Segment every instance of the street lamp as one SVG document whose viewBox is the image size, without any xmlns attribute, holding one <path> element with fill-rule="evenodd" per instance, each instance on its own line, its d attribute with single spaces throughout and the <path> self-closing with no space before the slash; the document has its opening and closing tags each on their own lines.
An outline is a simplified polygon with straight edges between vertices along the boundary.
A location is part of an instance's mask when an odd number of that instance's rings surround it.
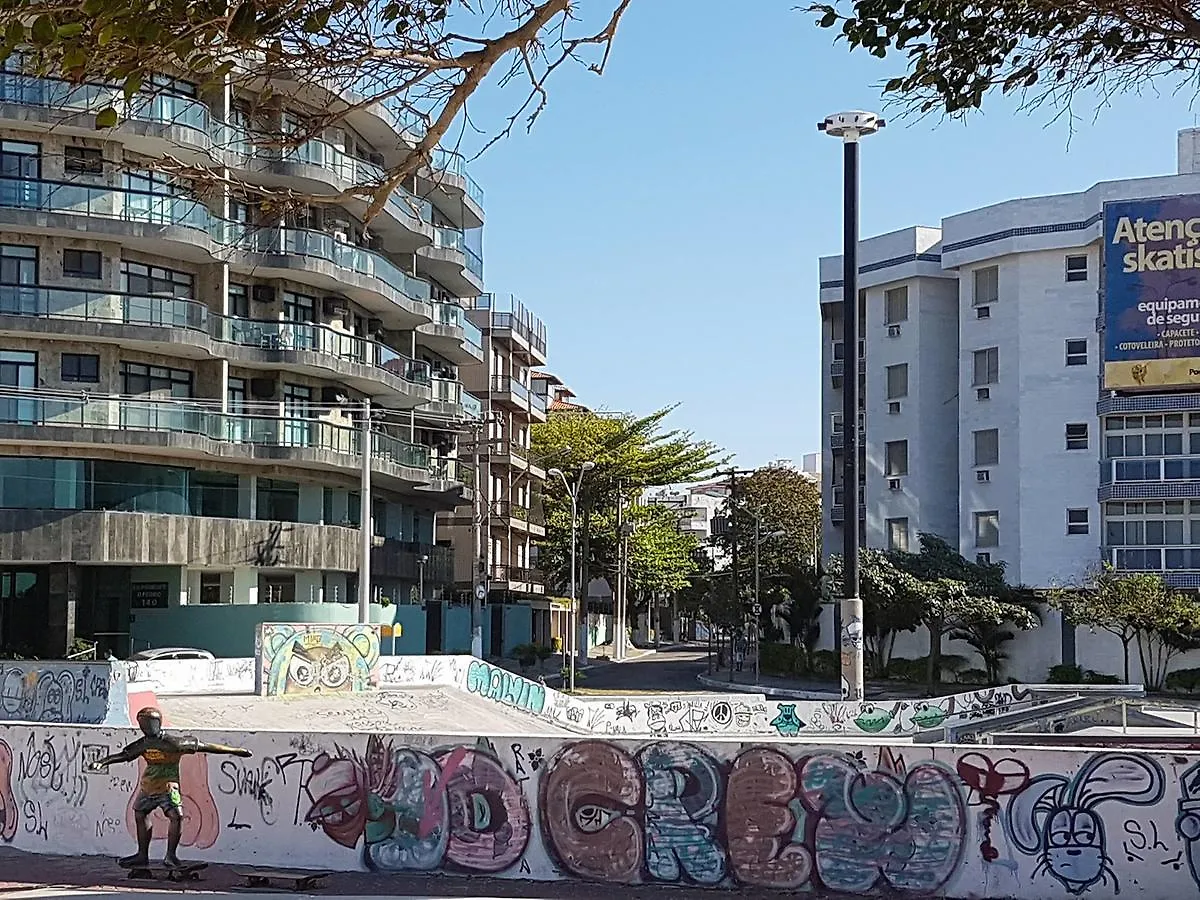
<svg viewBox="0 0 1200 900">
<path fill-rule="evenodd" d="M 576 667 L 576 653 L 579 647 L 579 635 L 576 563 L 578 510 L 578 496 L 585 473 L 595 468 L 595 461 L 583 461 L 573 487 L 562 470 L 558 468 L 549 469 L 549 474 L 558 477 L 563 483 L 571 502 L 570 590 L 571 610 L 570 619 L 571 647 L 569 655 L 569 689 L 572 693 L 575 689 Z M 583 649 L 586 655 L 587 638 L 584 634 Z"/>
<path fill-rule="evenodd" d="M 862 632 L 863 610 L 859 590 L 860 504 L 858 490 L 858 433 L 859 369 L 858 332 L 859 308 L 857 251 L 858 247 L 859 145 L 860 138 L 873 134 L 886 125 L 885 120 L 873 112 L 849 111 L 828 116 L 816 126 L 819 130 L 844 142 L 844 199 L 843 294 L 843 355 L 846 375 L 843 379 L 843 483 L 849 496 L 844 503 L 843 596 L 835 627 L 840 637 L 842 700 L 860 702 L 865 692 Z"/>
<path fill-rule="evenodd" d="M 419 602 L 423 605 L 425 601 L 424 592 L 424 577 L 425 567 L 429 560 L 429 555 L 420 555 L 417 560 L 418 566 L 418 594 Z"/>
</svg>

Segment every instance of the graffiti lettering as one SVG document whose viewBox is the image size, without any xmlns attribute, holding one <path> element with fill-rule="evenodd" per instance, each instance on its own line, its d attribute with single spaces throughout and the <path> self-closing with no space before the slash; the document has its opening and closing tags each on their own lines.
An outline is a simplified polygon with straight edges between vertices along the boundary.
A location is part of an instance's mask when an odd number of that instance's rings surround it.
<svg viewBox="0 0 1200 900">
<path fill-rule="evenodd" d="M 29 721 L 53 723 L 76 723 L 98 724 L 104 722 L 108 709 L 111 670 L 106 665 L 52 664 L 0 662 L 0 721 Z"/>
<path fill-rule="evenodd" d="M 278 821 L 278 809 L 272 793 L 272 786 L 277 792 L 286 786 L 286 776 L 283 769 L 275 759 L 267 757 L 256 766 L 241 764 L 233 760 L 221 761 L 217 788 L 219 792 L 228 796 L 251 799 L 257 807 L 261 819 L 264 824 L 273 825 Z"/>
<path fill-rule="evenodd" d="M 471 662 L 467 675 L 467 690 L 491 700 L 539 715 L 544 709 L 546 694 L 545 687 L 515 674 L 480 661 L 476 660 Z"/>
</svg>

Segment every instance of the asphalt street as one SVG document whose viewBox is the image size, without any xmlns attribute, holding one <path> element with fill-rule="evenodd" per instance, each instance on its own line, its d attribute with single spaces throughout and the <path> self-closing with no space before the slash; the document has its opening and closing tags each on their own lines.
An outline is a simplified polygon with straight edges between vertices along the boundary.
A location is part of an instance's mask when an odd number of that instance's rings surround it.
<svg viewBox="0 0 1200 900">
<path fill-rule="evenodd" d="M 703 687 L 696 681 L 696 676 L 707 672 L 707 650 L 688 647 L 660 650 L 622 663 L 595 665 L 589 668 L 586 679 L 578 685 L 590 691 L 646 691 L 711 692 L 710 688 Z"/>
</svg>

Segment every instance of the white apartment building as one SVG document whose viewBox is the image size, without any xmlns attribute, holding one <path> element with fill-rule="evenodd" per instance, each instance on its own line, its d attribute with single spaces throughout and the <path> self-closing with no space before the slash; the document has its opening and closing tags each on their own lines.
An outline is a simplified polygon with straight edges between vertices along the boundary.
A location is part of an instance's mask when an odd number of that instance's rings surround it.
<svg viewBox="0 0 1200 900">
<path fill-rule="evenodd" d="M 1040 588 L 1079 581 L 1104 559 L 1121 569 L 1158 571 L 1179 587 L 1200 587 L 1200 504 L 1200 393 L 1194 386 L 1170 390 L 1107 390 L 1104 381 L 1104 204 L 1128 199 L 1175 203 L 1200 191 L 1200 129 L 1179 133 L 1177 174 L 1099 183 L 1083 192 L 1013 200 L 947 217 L 939 227 L 917 226 L 863 240 L 859 248 L 862 346 L 860 427 L 865 427 L 861 488 L 865 509 L 863 536 L 866 547 L 916 549 L 920 532 L 942 535 L 968 557 L 1005 562 L 1010 582 Z M 842 478 L 842 258 L 820 259 L 824 551 L 841 552 L 845 498 Z M 1006 675 L 1029 681 L 1044 680 L 1048 667 L 1065 661 L 1115 675 L 1121 669 L 1119 644 L 1099 634 L 1063 628 L 1056 613 L 1047 614 L 1042 628 L 1017 638 Z M 916 635 L 896 652 L 909 658 L 927 653 L 925 635 Z"/>
</svg>

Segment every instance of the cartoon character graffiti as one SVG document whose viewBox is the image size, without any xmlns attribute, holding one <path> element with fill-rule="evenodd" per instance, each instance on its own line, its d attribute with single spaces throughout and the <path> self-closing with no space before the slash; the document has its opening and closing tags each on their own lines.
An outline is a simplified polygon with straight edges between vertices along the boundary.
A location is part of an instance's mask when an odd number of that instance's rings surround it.
<svg viewBox="0 0 1200 900">
<path fill-rule="evenodd" d="M 1019 759 L 1009 758 L 994 760 L 980 753 L 967 753 L 958 759 L 957 772 L 972 793 L 972 804 L 982 807 L 979 821 L 982 838 L 979 846 L 982 858 L 987 862 L 996 862 L 1001 854 L 991 841 L 992 826 L 1000 811 L 998 797 L 1015 795 L 1028 785 L 1030 773 L 1027 765 Z"/>
<path fill-rule="evenodd" d="M 1200 888 L 1200 763 L 1196 763 L 1185 771 L 1180 777 L 1180 789 L 1179 812 L 1175 823 L 1176 831 L 1185 843 L 1188 866 L 1196 885 Z"/>
<path fill-rule="evenodd" d="M 779 703 L 777 716 L 768 724 L 776 729 L 780 736 L 796 736 L 805 725 L 804 721 L 797 715 L 795 703 Z"/>
<path fill-rule="evenodd" d="M 268 695 L 361 692 L 372 687 L 372 675 L 380 654 L 379 627 L 366 625 L 330 625 L 308 626 L 268 623 L 259 626 L 258 649 L 260 654 L 259 693 Z"/>
<path fill-rule="evenodd" d="M 306 787 L 313 803 L 305 818 L 342 846 L 354 849 L 362 839 L 364 864 L 378 871 L 430 870 L 449 862 L 466 871 L 499 872 L 516 862 L 524 852 L 531 834 L 531 820 L 521 789 L 487 746 L 458 747 L 431 755 L 421 751 L 398 747 L 373 734 L 368 740 L 365 757 L 339 747 L 338 757 L 323 753 L 314 760 Z"/>
<path fill-rule="evenodd" d="M 0 739 L 0 841 L 11 842 L 16 834 L 18 810 L 12 788 L 13 754 L 8 744 Z"/>
<path fill-rule="evenodd" d="M 1153 760 L 1122 753 L 1103 753 L 1090 758 L 1072 778 L 1059 774 L 1043 774 L 1030 779 L 1026 787 L 1010 799 L 1007 807 L 1006 828 L 1015 849 L 1038 860 L 1032 877 L 1045 873 L 1058 881 L 1072 894 L 1080 894 L 1097 884 L 1108 885 L 1110 878 L 1115 892 L 1120 889 L 1108 852 L 1104 823 L 1096 808 L 1106 802 L 1148 807 L 1160 801 L 1164 792 L 1164 778 L 1161 768 Z"/>
</svg>

